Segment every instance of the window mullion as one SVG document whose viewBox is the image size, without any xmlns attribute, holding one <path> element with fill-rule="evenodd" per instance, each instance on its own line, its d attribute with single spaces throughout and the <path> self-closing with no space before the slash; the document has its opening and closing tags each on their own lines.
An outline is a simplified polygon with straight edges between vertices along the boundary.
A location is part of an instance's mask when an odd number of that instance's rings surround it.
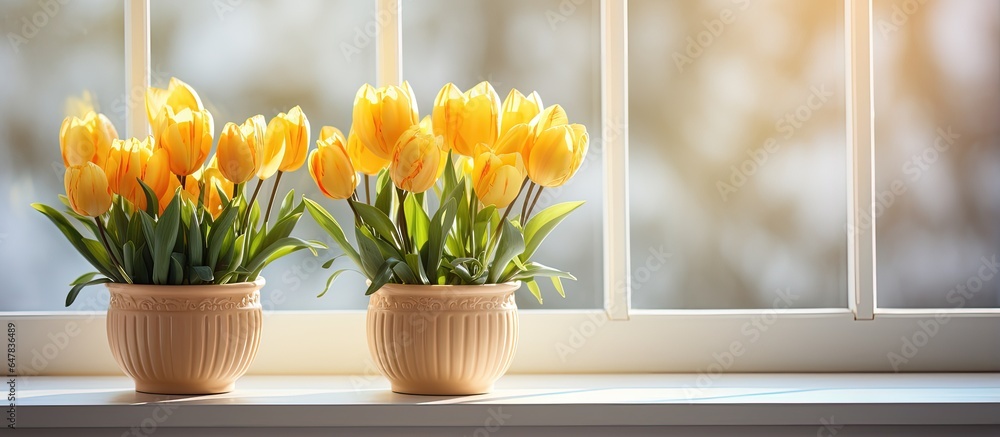
<svg viewBox="0 0 1000 437">
<path fill-rule="evenodd" d="M 401 68 L 401 0 L 377 0 L 376 12 L 377 32 L 377 82 L 379 86 L 400 85 L 402 75 Z"/>
<path fill-rule="evenodd" d="M 874 172 L 872 60 L 872 9 L 871 0 L 845 0 L 846 50 L 846 94 L 848 153 L 848 250 L 849 304 L 857 320 L 870 320 L 874 318 L 875 300 L 875 218 L 872 213 L 874 209 Z"/>
<path fill-rule="evenodd" d="M 628 213 L 628 180 L 627 176 L 628 156 L 627 149 L 628 89 L 627 14 L 627 0 L 603 0 L 601 5 L 602 43 L 602 144 L 604 171 L 603 180 L 605 197 L 604 224 L 605 308 L 611 320 L 627 320 L 629 316 L 630 297 Z"/>
<path fill-rule="evenodd" d="M 149 129 L 145 107 L 145 92 L 150 84 L 150 39 L 149 16 L 149 0 L 125 0 L 125 54 L 126 76 L 126 132 L 128 137 L 144 138 L 149 135 Z"/>
</svg>

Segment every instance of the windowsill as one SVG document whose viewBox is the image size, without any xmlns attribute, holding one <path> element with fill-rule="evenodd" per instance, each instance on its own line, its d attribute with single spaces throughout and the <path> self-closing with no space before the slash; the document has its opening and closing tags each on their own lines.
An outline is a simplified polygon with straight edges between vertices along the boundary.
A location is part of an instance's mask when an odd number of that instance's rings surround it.
<svg viewBox="0 0 1000 437">
<path fill-rule="evenodd" d="M 78 427 L 130 428 L 156 417 L 158 427 L 483 427 L 491 417 L 502 417 L 504 426 L 701 426 L 724 425 L 767 426 L 881 425 L 1000 425 L 1000 379 L 997 374 L 974 374 L 731 374 L 714 377 L 700 375 L 700 381 L 706 388 L 697 390 L 698 374 L 619 375 L 510 375 L 501 380 L 492 394 L 462 397 L 438 397 L 403 395 L 390 392 L 386 381 L 378 376 L 247 376 L 240 380 L 236 392 L 204 396 L 167 396 L 136 393 L 127 377 L 20 377 L 17 382 L 17 428 Z"/>
</svg>

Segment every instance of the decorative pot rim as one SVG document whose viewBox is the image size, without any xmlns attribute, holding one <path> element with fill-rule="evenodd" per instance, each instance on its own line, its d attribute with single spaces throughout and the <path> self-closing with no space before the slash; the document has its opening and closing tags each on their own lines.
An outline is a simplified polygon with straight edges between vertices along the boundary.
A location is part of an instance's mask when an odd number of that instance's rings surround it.
<svg viewBox="0 0 1000 437">
<path fill-rule="evenodd" d="M 252 282 L 246 282 L 222 284 L 176 285 L 135 284 L 121 283 L 106 283 L 107 288 L 114 294 L 125 294 L 137 296 L 166 296 L 178 298 L 189 298 L 196 299 L 211 296 L 221 297 L 226 296 L 239 296 L 251 294 L 261 289 L 266 283 L 265 278 L 260 277 Z"/>
<path fill-rule="evenodd" d="M 388 283 L 372 294 L 395 295 L 417 295 L 429 297 L 440 296 L 467 295 L 486 295 L 516 291 L 521 285 L 521 281 L 511 281 L 511 282 L 491 284 L 473 285 L 438 285 L 406 284 Z"/>
</svg>

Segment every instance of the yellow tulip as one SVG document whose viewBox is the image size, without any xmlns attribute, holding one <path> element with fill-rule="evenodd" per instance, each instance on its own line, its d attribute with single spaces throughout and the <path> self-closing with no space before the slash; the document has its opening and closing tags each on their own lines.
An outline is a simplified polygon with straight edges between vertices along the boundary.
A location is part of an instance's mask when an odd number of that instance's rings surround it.
<svg viewBox="0 0 1000 437">
<path fill-rule="evenodd" d="M 200 196 L 204 208 L 216 219 L 222 212 L 224 205 L 219 193 L 220 189 L 229 196 L 233 192 L 234 184 L 225 177 L 218 166 L 217 160 L 214 156 L 206 168 L 186 176 L 183 193 L 184 199 L 197 206 Z M 172 199 L 172 194 L 165 203 L 161 203 L 161 209 Z M 202 188 L 206 189 L 203 198 L 201 192 Z M 173 185 L 175 189 L 180 184 Z"/>
<path fill-rule="evenodd" d="M 543 107 L 541 98 L 537 92 L 533 92 L 526 98 L 518 89 L 512 89 L 504 101 L 502 106 L 500 135 L 501 137 L 513 127 L 520 124 L 527 124 L 540 112 Z"/>
<path fill-rule="evenodd" d="M 278 168 L 279 171 L 286 172 L 294 171 L 301 167 L 305 162 L 309 146 L 310 136 L 310 125 L 308 119 L 299 106 L 295 106 L 287 113 L 281 113 L 276 117 L 283 120 L 285 124 L 285 147 L 282 160 Z"/>
<path fill-rule="evenodd" d="M 486 206 L 493 205 L 499 208 L 505 208 L 516 199 L 525 176 L 525 167 L 520 153 L 497 154 L 488 148 L 481 145 L 477 148 L 477 155 L 474 161 L 474 168 L 472 174 L 472 180 L 474 191 L 481 202 Z"/>
<path fill-rule="evenodd" d="M 322 126 L 317 140 L 327 139 L 338 133 L 342 135 L 344 134 L 337 128 L 333 126 L 326 125 Z"/>
<path fill-rule="evenodd" d="M 584 126 L 577 124 L 556 126 L 545 130 L 532 142 L 525 147 L 523 155 L 528 174 L 532 181 L 539 185 L 547 187 L 555 187 L 563 185 L 576 173 L 585 158 L 589 142 L 589 137 Z"/>
<path fill-rule="evenodd" d="M 157 147 L 167 149 L 169 156 L 170 172 L 180 176 L 190 175 L 200 168 L 207 158 L 212 146 L 212 137 L 214 130 L 214 123 L 211 114 L 206 110 L 194 111 L 186 108 L 175 114 L 171 107 L 167 106 L 160 114 L 157 122 L 162 128 L 156 140 Z"/>
<path fill-rule="evenodd" d="M 270 120 L 266 128 L 263 145 L 263 154 L 260 167 L 257 176 L 262 180 L 270 177 L 276 173 L 284 158 L 286 146 L 286 135 L 287 129 L 285 120 L 276 116 Z"/>
<path fill-rule="evenodd" d="M 240 126 L 230 122 L 225 125 L 221 134 L 216 155 L 220 171 L 225 178 L 234 183 L 244 183 L 256 175 L 261 166 L 263 154 L 263 145 L 265 125 L 263 115 L 257 115 L 248 119 Z"/>
<path fill-rule="evenodd" d="M 531 128 L 531 135 L 536 138 L 544 131 L 552 127 L 560 126 L 569 124 L 568 118 L 566 112 L 560 105 L 556 104 L 546 108 L 539 113 L 530 121 L 529 125 Z"/>
<path fill-rule="evenodd" d="M 498 154 L 520 153 L 526 146 L 535 139 L 530 135 L 531 128 L 526 124 L 517 124 L 503 134 L 497 142 L 493 149 Z"/>
<path fill-rule="evenodd" d="M 404 190 L 415 193 L 423 192 L 432 187 L 441 173 L 442 167 L 445 162 L 441 155 L 445 155 L 440 146 L 440 138 L 423 129 L 419 125 L 415 125 L 402 134 L 396 146 L 389 168 L 390 176 L 396 186 Z"/>
<path fill-rule="evenodd" d="M 121 196 L 140 209 L 144 209 L 146 205 L 145 193 L 138 181 L 145 179 L 145 173 L 148 162 L 153 154 L 152 137 L 148 137 L 143 142 L 135 138 L 114 141 L 105 167 L 109 186 L 112 192 Z"/>
<path fill-rule="evenodd" d="M 94 162 L 103 168 L 113 141 L 118 138 L 118 134 L 114 126 L 107 117 L 102 114 L 92 112 L 88 112 L 83 119 L 74 116 L 66 117 L 63 122 L 60 129 L 60 147 L 65 167 L 78 166 L 88 162 Z"/>
<path fill-rule="evenodd" d="M 455 144 L 454 150 L 461 155 L 474 156 L 475 147 L 480 144 L 484 144 L 492 148 L 499 137 L 500 121 L 500 99 L 496 92 L 488 82 L 484 81 L 465 93 L 466 101 L 461 116 L 458 139 Z"/>
<path fill-rule="evenodd" d="M 346 141 L 338 130 L 328 137 L 317 140 L 317 148 L 310 153 L 308 161 L 308 167 L 310 174 L 320 190 L 325 195 L 333 199 L 346 199 L 352 196 L 360 180 L 352 164 L 345 145 Z"/>
<path fill-rule="evenodd" d="M 178 113 L 185 109 L 189 109 L 194 112 L 204 109 L 201 100 L 196 91 L 187 84 L 176 78 L 172 77 L 166 89 L 150 87 L 146 90 L 145 103 L 148 119 L 154 130 L 155 135 L 157 128 L 157 120 L 161 111 L 166 107 L 171 108 L 174 113 Z"/>
<path fill-rule="evenodd" d="M 468 98 L 452 83 L 447 83 L 440 91 L 435 100 L 432 114 L 433 134 L 443 138 L 443 144 L 442 148 L 446 151 L 454 149 L 458 139 L 462 113 Z"/>
<path fill-rule="evenodd" d="M 369 149 L 362 144 L 353 130 L 351 130 L 348 136 L 347 143 L 347 148 L 352 164 L 356 170 L 366 175 L 376 175 L 388 166 L 389 160 L 382 159 L 376 155 Z"/>
<path fill-rule="evenodd" d="M 176 188 L 179 187 L 179 182 L 176 176 L 169 171 L 169 155 L 165 149 L 156 148 L 146 163 L 144 171 L 143 182 L 152 189 L 157 198 L 159 206 L 159 212 L 163 211 Z M 145 197 L 143 197 L 141 208 L 145 208 Z"/>
<path fill-rule="evenodd" d="M 67 196 L 71 208 L 77 213 L 84 216 L 95 217 L 102 215 L 110 209 L 112 202 L 112 195 L 105 172 L 96 164 L 92 162 L 86 162 L 81 165 L 67 167 L 64 182 Z"/>
<path fill-rule="evenodd" d="M 392 158 L 393 148 L 404 132 L 412 126 L 419 123 L 417 104 L 413 92 L 408 83 L 404 81 L 401 87 L 391 86 L 375 88 L 367 84 L 363 85 L 356 95 L 353 111 L 353 120 L 352 129 L 357 133 L 359 140 L 377 156 L 387 160 Z"/>
</svg>

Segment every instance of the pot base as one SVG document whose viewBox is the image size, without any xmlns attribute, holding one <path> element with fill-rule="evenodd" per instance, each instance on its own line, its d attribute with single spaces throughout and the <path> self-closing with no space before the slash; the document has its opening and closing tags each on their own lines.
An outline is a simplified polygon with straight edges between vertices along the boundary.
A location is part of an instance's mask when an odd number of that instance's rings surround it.
<svg viewBox="0 0 1000 437">
<path fill-rule="evenodd" d="M 404 385 L 393 383 L 391 386 L 391 390 L 396 393 L 410 395 L 433 396 L 466 396 L 484 394 L 492 392 L 494 388 L 493 384 L 483 385 Z"/>
<path fill-rule="evenodd" d="M 200 384 L 187 382 L 183 383 L 174 383 L 142 382 L 136 381 L 135 387 L 135 391 L 150 394 L 173 395 L 200 395 L 219 394 L 231 392 L 235 389 L 235 382 L 225 383 L 221 384 L 208 382 Z"/>
</svg>

